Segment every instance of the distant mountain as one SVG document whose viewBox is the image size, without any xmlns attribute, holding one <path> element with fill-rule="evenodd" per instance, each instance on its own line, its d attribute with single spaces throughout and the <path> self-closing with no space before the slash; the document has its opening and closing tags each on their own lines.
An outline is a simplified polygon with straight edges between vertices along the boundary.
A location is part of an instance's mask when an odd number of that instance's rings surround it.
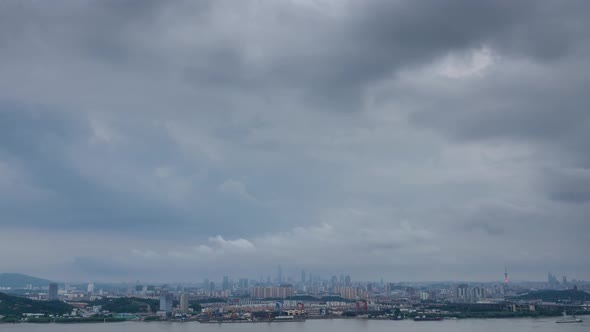
<svg viewBox="0 0 590 332">
<path fill-rule="evenodd" d="M 540 290 L 542 291 L 531 292 L 517 297 L 518 299 L 527 300 L 541 300 L 547 302 L 579 301 L 590 301 L 590 294 L 583 291 L 575 290 Z"/>
<path fill-rule="evenodd" d="M 72 310 L 72 306 L 60 301 L 37 301 L 15 296 L 11 296 L 0 292 L 0 315 L 5 316 L 17 316 L 26 313 L 38 313 L 59 315 L 67 313 Z"/>
<path fill-rule="evenodd" d="M 46 287 L 52 281 L 48 280 L 39 278 L 17 273 L 0 273 L 0 287 L 9 287 L 14 289 L 17 288 L 24 288 L 28 285 L 32 285 L 34 287 Z"/>
</svg>

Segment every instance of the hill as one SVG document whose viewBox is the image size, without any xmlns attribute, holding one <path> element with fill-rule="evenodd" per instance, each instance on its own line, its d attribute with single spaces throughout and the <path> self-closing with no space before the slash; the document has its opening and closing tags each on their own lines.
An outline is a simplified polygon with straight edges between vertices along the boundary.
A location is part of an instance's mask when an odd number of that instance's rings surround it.
<svg viewBox="0 0 590 332">
<path fill-rule="evenodd" d="M 58 315 L 62 315 L 70 312 L 72 308 L 70 305 L 60 301 L 36 301 L 21 297 L 11 296 L 0 292 L 0 315 L 5 316 L 18 316 L 24 313 L 38 313 Z"/>
<path fill-rule="evenodd" d="M 44 279 L 22 274 L 16 273 L 0 273 L 0 287 L 20 288 L 24 288 L 28 285 L 32 285 L 34 287 L 47 287 L 51 281 Z"/>
<path fill-rule="evenodd" d="M 102 306 L 102 310 L 107 310 L 114 313 L 145 313 L 156 312 L 159 308 L 159 300 L 155 299 L 130 298 L 125 297 L 121 298 L 105 298 L 94 301 L 88 303 L 93 306 L 98 305 Z"/>
<path fill-rule="evenodd" d="M 577 302 L 582 301 L 590 301 L 590 294 L 583 291 L 575 290 L 540 290 L 542 291 L 537 291 L 518 296 L 517 299 L 528 300 L 541 300 L 545 302 L 560 302 L 573 301 Z"/>
</svg>

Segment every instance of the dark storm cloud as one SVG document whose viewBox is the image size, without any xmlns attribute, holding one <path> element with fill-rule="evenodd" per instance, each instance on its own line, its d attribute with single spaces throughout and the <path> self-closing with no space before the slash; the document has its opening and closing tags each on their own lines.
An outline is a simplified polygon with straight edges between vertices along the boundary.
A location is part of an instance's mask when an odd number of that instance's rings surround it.
<svg viewBox="0 0 590 332">
<path fill-rule="evenodd" d="M 351 2 L 352 12 L 340 17 L 329 17 L 322 12 L 302 8 L 293 3 L 264 3 L 269 9 L 261 14 L 250 14 L 248 5 L 230 3 L 222 1 L 219 10 L 277 26 L 276 31 L 255 28 L 245 36 L 263 44 L 262 52 L 268 51 L 261 67 L 254 68 L 248 65 L 244 52 L 249 41 L 239 40 L 241 25 L 219 25 L 231 31 L 216 31 L 209 16 L 213 10 L 210 1 L 167 3 L 155 2 L 115 1 L 111 2 L 82 2 L 30 5 L 8 2 L 6 13 L 12 11 L 3 22 L 3 31 L 20 31 L 24 38 L 7 33 L 2 40 L 18 52 L 20 46 L 30 47 L 41 55 L 51 55 L 59 48 L 78 56 L 127 67 L 141 66 L 141 70 L 167 71 L 171 59 L 183 54 L 189 58 L 182 69 L 188 79 L 202 85 L 242 89 L 249 87 L 296 89 L 314 107 L 337 111 L 358 109 L 364 85 L 374 80 L 390 76 L 397 68 L 429 61 L 451 50 L 460 50 L 488 43 L 514 53 L 549 59 L 563 54 L 576 42 L 575 37 L 584 38 L 584 2 L 574 2 L 559 6 L 546 3 L 481 1 L 476 3 L 468 1 L 424 2 L 386 1 Z M 167 48 L 164 42 L 172 22 L 165 15 L 179 14 L 182 19 L 182 9 L 190 13 L 191 23 L 198 27 L 194 37 L 221 37 L 202 48 L 196 46 L 192 37 L 179 50 Z M 226 35 L 235 29 L 236 36 Z"/>
<path fill-rule="evenodd" d="M 4 1 L 0 3 L 0 167 L 1 225 L 15 232 L 56 231 L 48 236 L 58 242 L 72 233 L 90 235 L 102 230 L 124 237 L 90 245 L 70 244 L 81 250 L 72 263 L 63 263 L 70 271 L 109 278 L 147 272 L 155 261 L 180 274 L 199 275 L 198 265 L 260 269 L 271 260 L 290 260 L 319 269 L 345 269 L 352 259 L 359 270 L 374 276 L 378 267 L 395 266 L 423 272 L 417 261 L 459 269 L 467 261 L 475 279 L 506 263 L 498 256 L 510 254 L 510 263 L 523 263 L 532 274 L 531 261 L 542 263 L 531 254 L 542 249 L 543 240 L 559 240 L 563 247 L 552 246 L 546 264 L 570 269 L 588 258 L 575 254 L 564 264 L 562 254 L 576 252 L 585 242 L 579 235 L 587 231 L 589 157 L 586 151 L 590 130 L 587 60 L 590 53 L 588 2 L 498 1 L 265 1 Z M 121 259 L 112 264 L 98 253 L 120 253 Z M 132 239 L 135 233 L 154 242 L 150 245 Z M 503 243 L 493 255 L 485 249 Z M 21 247 L 22 257 L 35 257 Z M 13 233 L 3 232 L 5 245 Z M 8 258 L 0 263 L 18 266 Z"/>
</svg>

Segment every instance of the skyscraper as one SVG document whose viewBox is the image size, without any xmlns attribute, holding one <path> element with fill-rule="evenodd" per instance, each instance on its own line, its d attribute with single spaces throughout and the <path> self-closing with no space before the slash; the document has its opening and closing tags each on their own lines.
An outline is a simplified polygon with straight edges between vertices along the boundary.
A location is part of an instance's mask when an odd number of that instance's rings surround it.
<svg viewBox="0 0 590 332">
<path fill-rule="evenodd" d="M 279 284 L 283 282 L 282 268 L 280 264 L 278 267 L 278 273 L 277 280 Z"/>
<path fill-rule="evenodd" d="M 249 280 L 246 278 L 240 278 L 238 284 L 239 289 L 243 290 L 247 290 L 249 287 Z"/>
<path fill-rule="evenodd" d="M 306 281 L 306 274 L 305 270 L 301 270 L 301 283 L 305 283 Z"/>
<path fill-rule="evenodd" d="M 174 297 L 172 293 L 168 293 L 170 292 L 163 290 L 160 294 L 160 311 L 166 313 L 166 315 L 170 315 L 172 313 L 172 309 Z"/>
<path fill-rule="evenodd" d="M 345 284 L 346 286 L 350 286 L 351 284 L 351 279 L 350 275 L 346 275 L 345 280 Z"/>
<path fill-rule="evenodd" d="M 229 278 L 228 276 L 224 276 L 223 278 L 222 285 L 222 289 L 225 290 L 229 290 L 230 288 L 230 283 Z"/>
<path fill-rule="evenodd" d="M 57 300 L 59 299 L 58 294 L 58 284 L 56 283 L 50 283 L 49 286 L 48 296 L 48 300 L 53 301 L 53 300 Z"/>
<path fill-rule="evenodd" d="M 184 314 L 188 313 L 189 303 L 189 298 L 188 294 L 184 293 L 180 295 L 180 312 Z"/>
</svg>

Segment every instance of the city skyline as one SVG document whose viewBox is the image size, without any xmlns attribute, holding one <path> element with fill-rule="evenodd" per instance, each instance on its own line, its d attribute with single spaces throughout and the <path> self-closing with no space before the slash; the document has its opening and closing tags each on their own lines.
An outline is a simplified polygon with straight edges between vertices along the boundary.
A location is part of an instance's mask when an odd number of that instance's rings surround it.
<svg viewBox="0 0 590 332">
<path fill-rule="evenodd" d="M 145 275 L 141 278 L 134 278 L 127 280 L 98 280 L 94 279 L 88 280 L 55 279 L 51 282 L 58 282 L 62 284 L 86 284 L 89 292 L 95 288 L 95 283 L 108 284 L 118 284 L 183 285 L 198 285 L 211 284 L 215 289 L 246 288 L 250 285 L 310 284 L 320 282 L 329 285 L 373 284 L 394 283 L 420 284 L 439 283 L 495 283 L 508 285 L 515 283 L 541 283 L 545 282 L 549 285 L 568 285 L 573 286 L 578 282 L 587 283 L 589 281 L 574 275 L 559 272 L 555 274 L 551 270 L 542 276 L 531 279 L 508 278 L 508 272 L 507 267 L 501 277 L 496 278 L 492 277 L 481 279 L 415 279 L 385 279 L 381 276 L 368 278 L 355 276 L 348 273 L 335 273 L 334 271 L 326 273 L 311 273 L 303 268 L 298 276 L 294 269 L 287 269 L 292 272 L 285 275 L 280 280 L 278 274 L 259 274 L 255 276 L 249 276 L 243 273 L 232 275 L 218 275 L 195 276 L 186 280 L 172 278 L 167 280 L 154 280 Z M 15 272 L 16 275 L 38 278 L 44 276 L 29 276 Z M 301 279 L 305 271 L 305 280 Z M 0 287 L 4 286 L 0 282 Z"/>
<path fill-rule="evenodd" d="M 55 280 L 119 282 L 124 280 L 181 281 L 209 279 L 220 287 L 220 276 L 300 278 L 302 268 L 309 275 L 350 275 L 357 280 L 504 280 L 505 266 L 511 280 L 545 280 L 549 272 L 590 281 L 590 258 L 587 254 L 590 229 L 590 117 L 589 106 L 590 2 L 572 0 L 565 4 L 548 1 L 273 0 L 127 1 L 4 1 L 0 5 L 0 216 L 0 272 L 18 272 Z"/>
</svg>

